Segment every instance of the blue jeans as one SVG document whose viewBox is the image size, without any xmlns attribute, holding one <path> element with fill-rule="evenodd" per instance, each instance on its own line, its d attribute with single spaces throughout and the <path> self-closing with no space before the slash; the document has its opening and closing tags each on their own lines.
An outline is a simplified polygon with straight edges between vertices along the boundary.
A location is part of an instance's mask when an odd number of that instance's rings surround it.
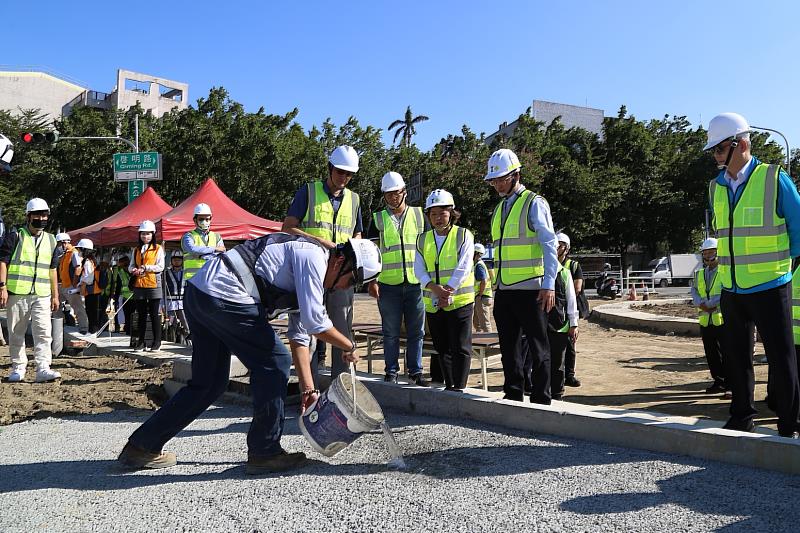
<svg viewBox="0 0 800 533">
<path fill-rule="evenodd" d="M 264 308 L 256 304 L 238 304 L 211 297 L 187 283 L 184 298 L 184 310 L 192 332 L 192 377 L 188 384 L 167 402 L 130 436 L 129 442 L 151 452 L 159 452 L 167 442 L 198 417 L 227 389 L 232 351 L 249 370 L 254 412 L 247 439 L 249 454 L 256 456 L 271 456 L 281 452 L 280 440 L 284 423 L 284 403 L 286 398 L 291 356 L 266 320 Z"/>
<path fill-rule="evenodd" d="M 422 353 L 424 330 L 425 310 L 420 285 L 405 283 L 398 285 L 390 285 L 379 283 L 380 296 L 378 300 L 378 305 L 382 320 L 382 326 L 385 366 L 385 373 L 390 374 L 399 374 L 399 356 L 401 325 L 404 318 L 407 332 L 406 365 L 409 376 L 422 373 Z"/>
</svg>

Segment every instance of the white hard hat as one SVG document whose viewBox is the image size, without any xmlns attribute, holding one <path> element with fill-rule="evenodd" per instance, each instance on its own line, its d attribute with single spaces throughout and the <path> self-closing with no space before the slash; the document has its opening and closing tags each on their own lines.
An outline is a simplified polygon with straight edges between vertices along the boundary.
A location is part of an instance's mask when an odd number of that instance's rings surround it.
<svg viewBox="0 0 800 533">
<path fill-rule="evenodd" d="M 71 241 L 71 238 L 69 234 L 64 232 L 56 234 L 56 241 L 59 242 L 67 241 Z"/>
<path fill-rule="evenodd" d="M 376 278 L 380 274 L 382 267 L 380 250 L 372 241 L 365 239 L 354 239 L 347 240 L 346 246 L 348 243 L 353 251 L 355 258 L 355 262 L 354 269 L 356 273 L 356 279 L 358 283 L 366 283 Z"/>
<path fill-rule="evenodd" d="M 521 168 L 521 164 L 516 154 L 510 149 L 503 148 L 496 151 L 491 155 L 488 161 L 488 170 L 484 180 L 489 180 L 504 176 L 512 172 Z"/>
<path fill-rule="evenodd" d="M 13 144 L 4 134 L 0 134 L 0 167 L 7 171 L 11 170 L 10 164 L 14 155 Z"/>
<path fill-rule="evenodd" d="M 558 242 L 562 242 L 566 243 L 568 249 L 569 247 L 570 249 L 571 243 L 569 236 L 562 232 L 560 232 L 556 234 L 556 238 Z"/>
<path fill-rule="evenodd" d="M 46 201 L 40 198 L 33 198 L 26 204 L 26 214 L 33 212 L 40 211 L 47 211 L 49 214 L 49 207 Z"/>
<path fill-rule="evenodd" d="M 382 178 L 381 191 L 385 193 L 386 192 L 398 191 L 406 187 L 403 177 L 399 173 L 390 171 L 385 174 Z"/>
<path fill-rule="evenodd" d="M 155 230 L 155 225 L 152 221 L 148 220 L 143 220 L 145 221 L 142 221 L 138 229 L 139 232 L 150 232 L 155 233 L 156 229 Z"/>
<path fill-rule="evenodd" d="M 716 249 L 718 246 L 718 241 L 716 238 L 710 237 L 706 239 L 702 243 L 701 247 L 701 251 L 709 250 L 710 249 Z"/>
<path fill-rule="evenodd" d="M 211 209 L 209 205 L 204 203 L 200 203 L 195 206 L 194 211 L 194 216 L 201 215 L 212 215 Z"/>
<path fill-rule="evenodd" d="M 182 250 L 175 250 L 171 252 L 171 259 L 174 258 L 183 258 L 183 255 Z"/>
<path fill-rule="evenodd" d="M 89 250 L 94 250 L 93 242 L 89 239 L 85 238 L 81 239 L 80 239 L 76 245 L 76 248 L 79 248 Z"/>
<path fill-rule="evenodd" d="M 425 210 L 438 206 L 446 206 L 455 207 L 454 199 L 451 193 L 443 189 L 434 189 L 428 196 L 425 203 Z"/>
<path fill-rule="evenodd" d="M 330 164 L 339 169 L 350 172 L 355 173 L 359 170 L 359 157 L 354 148 L 350 146 L 344 145 L 336 148 L 331 154 L 329 158 Z"/>
<path fill-rule="evenodd" d="M 480 253 L 482 256 L 486 254 L 486 251 L 485 246 L 479 243 L 475 243 L 474 248 L 474 253 Z"/>
<path fill-rule="evenodd" d="M 729 139 L 741 136 L 752 131 L 747 121 L 742 115 L 736 113 L 728 112 L 717 115 L 711 119 L 707 134 L 707 143 L 702 150 L 708 150 Z"/>
</svg>

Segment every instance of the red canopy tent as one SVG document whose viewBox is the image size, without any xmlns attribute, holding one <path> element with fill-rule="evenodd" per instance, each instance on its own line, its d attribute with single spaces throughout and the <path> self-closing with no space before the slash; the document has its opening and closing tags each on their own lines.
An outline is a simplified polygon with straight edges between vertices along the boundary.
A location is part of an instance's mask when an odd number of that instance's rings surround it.
<svg viewBox="0 0 800 533">
<path fill-rule="evenodd" d="M 188 198 L 176 207 L 167 213 L 162 215 L 160 220 L 156 223 L 156 228 L 163 241 L 179 241 L 186 232 L 195 228 L 193 217 L 194 207 L 199 203 L 207 203 L 213 211 L 212 230 L 218 233 L 226 240 L 241 241 L 280 231 L 281 223 L 262 218 L 250 213 L 231 200 L 217 185 L 213 179 L 209 178 Z"/>
<path fill-rule="evenodd" d="M 68 232 L 73 243 L 82 238 L 87 238 L 92 240 L 95 247 L 134 245 L 138 242 L 138 226 L 144 220 L 157 220 L 172 209 L 156 192 L 152 187 L 147 187 L 141 195 L 124 208 L 107 218 L 89 226 Z"/>
</svg>

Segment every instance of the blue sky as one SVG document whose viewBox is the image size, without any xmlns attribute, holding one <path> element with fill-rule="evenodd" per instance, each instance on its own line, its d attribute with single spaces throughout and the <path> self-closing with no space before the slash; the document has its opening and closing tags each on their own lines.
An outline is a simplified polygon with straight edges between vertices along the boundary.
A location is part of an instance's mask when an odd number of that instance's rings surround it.
<svg viewBox="0 0 800 533">
<path fill-rule="evenodd" d="M 315 0 L 290 2 L 204 1 L 143 2 L 137 7 L 123 2 L 69 3 L 53 0 L 37 2 L 10 2 L 4 6 L 3 65 L 41 65 L 86 82 L 93 90 L 111 91 L 118 66 L 189 83 L 192 104 L 214 86 L 223 86 L 248 109 L 280 113 L 299 107 L 298 121 L 307 129 L 329 117 L 341 125 L 351 114 L 364 123 L 384 129 L 411 105 L 414 112 L 431 118 L 419 126 L 415 140 L 422 150 L 466 124 L 475 132 L 492 133 L 501 122 L 515 119 L 534 99 L 597 107 L 614 116 L 622 103 L 639 119 L 659 118 L 665 114 L 685 115 L 696 125 L 722 111 L 738 111 L 752 123 L 784 131 L 793 147 L 800 145 L 798 98 L 800 35 L 800 2 L 784 1 L 755 2 L 537 1 L 326 2 Z"/>
</svg>

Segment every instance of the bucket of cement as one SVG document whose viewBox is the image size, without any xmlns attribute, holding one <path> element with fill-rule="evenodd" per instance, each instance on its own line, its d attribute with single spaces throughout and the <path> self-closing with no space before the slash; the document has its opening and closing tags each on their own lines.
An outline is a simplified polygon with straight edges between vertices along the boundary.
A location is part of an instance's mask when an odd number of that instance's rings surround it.
<svg viewBox="0 0 800 533">
<path fill-rule="evenodd" d="M 309 407 L 300 419 L 300 429 L 306 439 L 315 450 L 329 457 L 333 456 L 354 441 L 363 433 L 379 429 L 384 418 L 381 408 L 367 388 L 358 380 L 353 381 L 349 374 L 343 372 L 333 381 L 328 389 L 320 395 L 317 401 Z M 353 386 L 355 386 L 356 405 L 353 404 Z"/>
</svg>

